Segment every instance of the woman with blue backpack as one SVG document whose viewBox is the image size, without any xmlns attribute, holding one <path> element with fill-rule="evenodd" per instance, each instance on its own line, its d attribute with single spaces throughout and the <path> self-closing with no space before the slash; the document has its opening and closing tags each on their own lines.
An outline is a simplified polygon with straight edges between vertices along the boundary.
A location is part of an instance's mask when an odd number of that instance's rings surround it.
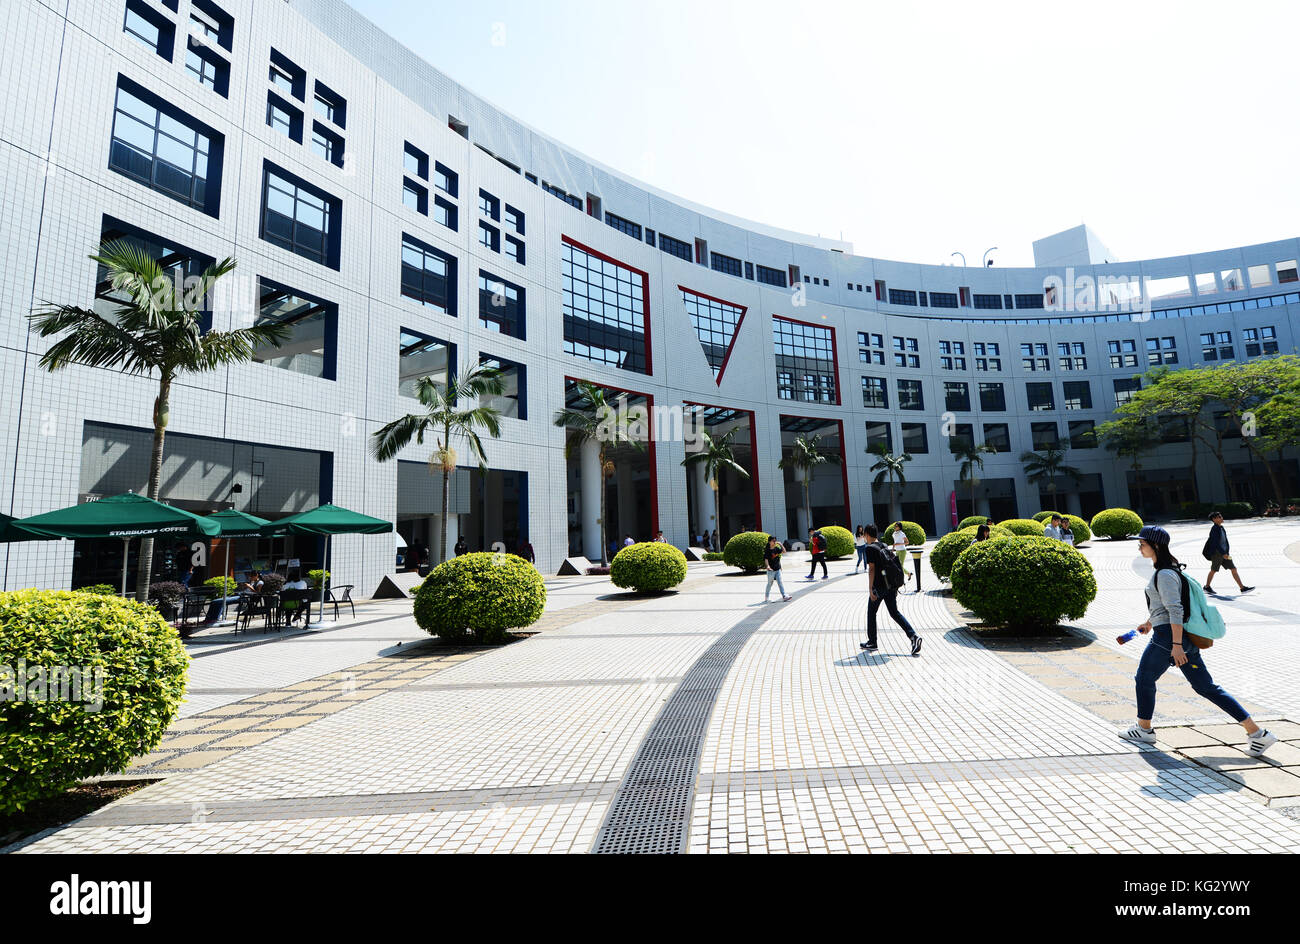
<svg viewBox="0 0 1300 944">
<path fill-rule="evenodd" d="M 1149 617 L 1135 632 L 1153 635 L 1141 657 L 1136 676 L 1137 722 L 1119 736 L 1128 740 L 1149 744 L 1157 741 L 1152 728 L 1157 681 L 1171 665 L 1179 668 L 1196 692 L 1214 703 L 1242 725 L 1247 734 L 1246 753 L 1260 757 L 1278 738 L 1258 726 L 1236 699 L 1214 682 L 1205 664 L 1202 649 L 1212 645 L 1212 639 L 1205 639 L 1188 632 L 1189 627 L 1217 631 L 1205 617 L 1209 613 L 1198 585 L 1192 590 L 1192 581 L 1181 572 L 1184 567 L 1170 552 L 1170 533 L 1158 526 L 1144 526 L 1139 533 L 1139 553 L 1153 562 L 1154 573 L 1145 591 Z"/>
</svg>

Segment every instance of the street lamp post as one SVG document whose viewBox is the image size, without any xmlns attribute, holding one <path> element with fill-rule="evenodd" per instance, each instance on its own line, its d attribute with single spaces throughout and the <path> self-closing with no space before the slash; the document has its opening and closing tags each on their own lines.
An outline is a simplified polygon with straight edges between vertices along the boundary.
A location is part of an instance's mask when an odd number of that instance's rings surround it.
<svg viewBox="0 0 1300 944">
<path fill-rule="evenodd" d="M 956 251 L 950 254 L 953 256 L 960 256 L 961 258 L 963 268 L 967 267 L 967 263 L 965 259 L 964 254 L 959 251 Z"/>
<path fill-rule="evenodd" d="M 992 266 L 992 261 L 987 259 L 988 253 L 996 250 L 999 248 L 995 246 L 985 250 L 982 260 L 982 267 Z"/>
</svg>

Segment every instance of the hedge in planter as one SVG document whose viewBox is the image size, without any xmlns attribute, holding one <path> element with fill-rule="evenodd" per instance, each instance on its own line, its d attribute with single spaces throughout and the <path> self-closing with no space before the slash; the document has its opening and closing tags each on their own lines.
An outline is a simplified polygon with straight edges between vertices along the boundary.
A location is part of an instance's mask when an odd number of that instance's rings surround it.
<svg viewBox="0 0 1300 944">
<path fill-rule="evenodd" d="M 151 752 L 176 714 L 185 691 L 189 658 L 177 634 L 153 607 L 112 596 L 66 591 L 22 590 L 0 594 L 0 799 L 0 815 L 17 811 L 39 798 L 56 794 L 84 778 L 123 771 L 133 758 Z"/>
<path fill-rule="evenodd" d="M 951 532 L 940 539 L 931 550 L 929 558 L 931 568 L 935 575 L 942 579 L 948 578 L 953 563 L 959 554 L 974 543 L 978 528 L 971 527 Z M 1009 538 L 1014 536 L 1008 531 L 996 525 L 990 529 L 990 540 L 997 538 Z"/>
<path fill-rule="evenodd" d="M 1008 540 L 981 542 L 971 546 L 960 553 L 951 567 L 951 583 L 955 598 L 984 622 L 1017 630 L 1034 631 L 1056 625 L 1064 617 L 1080 619 L 1096 595 L 1097 587 L 1091 565 L 1082 554 L 1062 542 L 1046 537 L 1015 537 Z"/>
<path fill-rule="evenodd" d="M 1018 536 L 1044 536 L 1044 525 L 1040 522 L 1030 519 L 1009 519 L 999 522 L 997 526 Z"/>
<path fill-rule="evenodd" d="M 684 554 L 675 546 L 662 542 L 642 542 L 627 546 L 618 551 L 611 563 L 610 572 L 611 581 L 616 586 L 641 592 L 653 592 L 665 590 L 678 585 L 685 579 L 687 572 L 687 562 Z"/>
<path fill-rule="evenodd" d="M 977 527 L 988 522 L 988 516 L 982 515 L 973 515 L 965 518 L 960 521 L 957 530 L 963 530 L 970 527 Z"/>
<path fill-rule="evenodd" d="M 727 564 L 751 573 L 765 569 L 764 552 L 767 545 L 768 535 L 762 532 L 742 532 L 729 539 L 724 547 L 722 560 Z"/>
<path fill-rule="evenodd" d="M 1113 539 L 1122 539 L 1139 532 L 1143 526 L 1143 521 L 1137 514 L 1130 510 L 1122 508 L 1113 508 L 1100 511 L 1092 518 L 1090 525 L 1092 533 L 1099 537 L 1107 537 Z"/>
<path fill-rule="evenodd" d="M 514 554 L 473 552 L 447 560 L 433 569 L 419 587 L 415 595 L 414 614 L 417 624 L 428 633 L 453 641 L 464 641 L 469 635 L 478 643 L 496 644 L 506 641 L 508 629 L 525 627 L 536 621 L 543 612 L 547 594 L 541 575 L 531 564 Z"/>
<path fill-rule="evenodd" d="M 838 526 L 826 526 L 819 529 L 827 541 L 827 559 L 834 560 L 854 556 L 856 552 L 856 547 L 853 533 L 845 528 Z"/>
<path fill-rule="evenodd" d="M 1037 521 L 1045 525 L 1049 519 L 1055 515 L 1062 514 L 1061 512 L 1044 510 L 1037 513 L 1032 516 L 1033 520 Z"/>
<path fill-rule="evenodd" d="M 221 575 L 209 578 L 202 583 L 204 587 L 210 588 L 220 595 L 229 595 L 234 593 L 237 588 L 237 581 L 232 577 Z"/>
<path fill-rule="evenodd" d="M 924 529 L 919 524 L 909 521 L 900 522 L 890 522 L 887 530 L 879 535 L 880 540 L 892 545 L 893 541 L 893 524 L 897 523 L 901 525 L 906 536 L 907 544 L 913 546 L 925 544 L 926 535 Z"/>
</svg>

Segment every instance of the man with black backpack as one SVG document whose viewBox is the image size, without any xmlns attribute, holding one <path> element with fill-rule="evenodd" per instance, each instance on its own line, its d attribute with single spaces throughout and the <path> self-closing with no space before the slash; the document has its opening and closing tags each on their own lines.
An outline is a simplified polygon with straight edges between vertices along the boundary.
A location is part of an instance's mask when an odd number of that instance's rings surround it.
<svg viewBox="0 0 1300 944">
<path fill-rule="evenodd" d="M 811 561 L 810 574 L 804 579 L 813 580 L 817 565 L 820 563 L 823 571 L 823 579 L 828 579 L 828 572 L 826 561 L 827 542 L 823 534 L 819 531 L 809 528 L 809 539 L 808 546 L 811 553 Z"/>
<path fill-rule="evenodd" d="M 867 545 L 866 553 L 870 588 L 870 601 L 868 609 L 868 641 L 860 644 L 860 648 L 869 653 L 877 652 L 877 637 L 876 616 L 882 602 L 894 621 L 904 630 L 910 641 L 912 656 L 919 656 L 923 640 L 899 612 L 897 606 L 897 594 L 905 579 L 901 565 L 893 551 L 878 540 L 878 529 L 873 525 L 867 525 L 864 529 Z"/>
</svg>

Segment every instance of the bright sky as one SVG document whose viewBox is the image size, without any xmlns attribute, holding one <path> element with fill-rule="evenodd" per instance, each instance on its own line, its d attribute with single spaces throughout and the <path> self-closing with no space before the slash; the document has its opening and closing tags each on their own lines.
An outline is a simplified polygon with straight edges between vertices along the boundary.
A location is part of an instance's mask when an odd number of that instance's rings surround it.
<svg viewBox="0 0 1300 944">
<path fill-rule="evenodd" d="M 740 0 L 462 0 L 348 0 L 368 17 L 458 82 L 558 141 L 633 177 L 719 210 L 793 230 L 852 241 L 858 254 L 933 264 L 947 263 L 958 249 L 974 267 L 990 245 L 997 265 L 1032 265 L 1032 240 L 1086 221 L 1121 261 L 1210 250 L 1300 236 L 1300 83 L 1295 69 L 1300 3 L 1271 3 L 931 3 Z"/>
</svg>

